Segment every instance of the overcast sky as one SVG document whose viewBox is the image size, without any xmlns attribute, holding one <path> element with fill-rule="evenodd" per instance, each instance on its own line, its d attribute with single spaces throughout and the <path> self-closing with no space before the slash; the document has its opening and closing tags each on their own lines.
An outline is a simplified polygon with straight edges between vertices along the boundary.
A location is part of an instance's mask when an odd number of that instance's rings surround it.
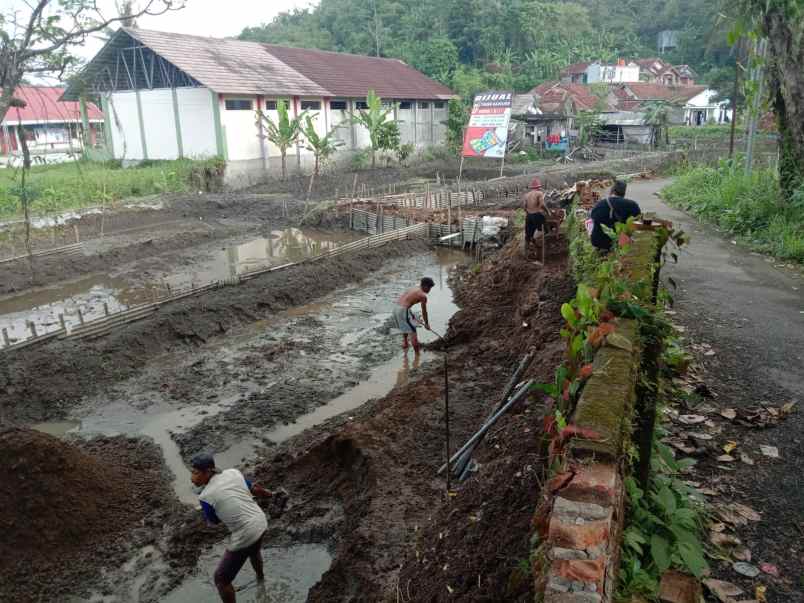
<svg viewBox="0 0 804 603">
<path fill-rule="evenodd" d="M 216 37 L 237 36 L 245 27 L 258 25 L 271 21 L 278 13 L 295 8 L 304 8 L 318 4 L 317 0 L 185 0 L 185 9 L 158 16 L 145 16 L 138 20 L 138 26 L 142 28 L 172 32 Z M 0 0 L 0 12 L 7 15 L 10 10 L 19 10 L 21 17 L 31 13 L 24 0 Z M 76 49 L 76 54 L 87 60 L 93 57 L 102 46 L 102 42 L 93 40 L 80 49 Z M 97 0 L 97 5 L 105 16 L 115 14 L 115 0 Z"/>
</svg>

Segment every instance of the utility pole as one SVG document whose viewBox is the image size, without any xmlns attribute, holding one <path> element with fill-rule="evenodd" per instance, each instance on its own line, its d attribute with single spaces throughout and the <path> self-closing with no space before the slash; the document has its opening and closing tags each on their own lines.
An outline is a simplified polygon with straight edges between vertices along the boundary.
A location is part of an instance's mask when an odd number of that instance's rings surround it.
<svg viewBox="0 0 804 603">
<path fill-rule="evenodd" d="M 757 82 L 755 95 L 749 119 L 746 148 L 746 157 L 745 172 L 746 176 L 750 176 L 752 172 L 753 152 L 753 144 L 758 120 L 758 116 L 764 92 L 764 62 L 767 42 L 764 38 L 755 43 L 755 54 L 760 63 L 752 70 L 752 81 Z"/>
</svg>

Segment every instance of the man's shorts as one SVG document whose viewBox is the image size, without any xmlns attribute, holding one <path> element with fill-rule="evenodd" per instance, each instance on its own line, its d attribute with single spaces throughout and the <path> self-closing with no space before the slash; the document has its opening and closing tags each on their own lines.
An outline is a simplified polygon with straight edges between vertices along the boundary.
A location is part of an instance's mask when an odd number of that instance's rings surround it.
<svg viewBox="0 0 804 603">
<path fill-rule="evenodd" d="M 254 555 L 260 555 L 264 536 L 264 533 L 252 544 L 245 548 L 232 551 L 227 549 L 224 554 L 214 574 L 214 580 L 216 585 L 224 585 L 232 583 L 247 560 Z"/>
<path fill-rule="evenodd" d="M 416 327 L 410 309 L 397 305 L 392 313 L 396 324 L 396 328 L 400 330 L 404 334 L 416 333 Z"/>
</svg>

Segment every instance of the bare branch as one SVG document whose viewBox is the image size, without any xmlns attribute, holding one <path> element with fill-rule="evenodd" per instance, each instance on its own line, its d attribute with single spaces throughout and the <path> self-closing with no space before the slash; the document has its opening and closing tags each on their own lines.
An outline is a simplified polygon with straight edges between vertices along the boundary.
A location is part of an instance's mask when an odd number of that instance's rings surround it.
<svg viewBox="0 0 804 603">
<path fill-rule="evenodd" d="M 61 34 L 50 36 L 40 28 L 39 34 L 52 43 L 48 46 L 32 49 L 27 47 L 30 42 L 31 34 L 38 28 L 34 25 L 26 34 L 27 45 L 21 47 L 22 53 L 21 60 L 25 60 L 51 53 L 65 46 L 77 43 L 92 34 L 108 28 L 112 24 L 131 18 L 137 18 L 144 15 L 155 16 L 161 15 L 173 10 L 179 10 L 184 7 L 184 2 L 179 3 L 175 0 L 149 0 L 144 8 L 131 15 L 103 18 L 91 26 L 81 25 L 82 14 L 87 7 L 81 7 L 71 15 L 74 25 L 72 29 Z M 46 5 L 53 0 L 39 0 L 39 5 Z M 96 7 L 94 11 L 100 14 Z M 160 8 L 153 8 L 157 4 Z M 38 18 L 41 19 L 41 10 Z"/>
</svg>

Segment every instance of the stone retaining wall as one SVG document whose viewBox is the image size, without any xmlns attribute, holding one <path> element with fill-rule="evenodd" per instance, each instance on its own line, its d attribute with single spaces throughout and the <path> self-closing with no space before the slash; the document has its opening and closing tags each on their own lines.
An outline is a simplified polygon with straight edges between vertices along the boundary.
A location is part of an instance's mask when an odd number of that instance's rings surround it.
<svg viewBox="0 0 804 603">
<path fill-rule="evenodd" d="M 619 336 L 608 341 L 595 355 L 592 374 L 586 383 L 577 404 L 571 423 L 599 434 L 600 438 L 592 440 L 575 437 L 569 446 L 565 472 L 553 478 L 547 488 L 546 499 L 534 520 L 539 532 L 539 545 L 534 560 L 537 600 L 547 603 L 607 603 L 613 600 L 620 558 L 620 548 L 625 509 L 625 495 L 623 481 L 627 449 L 630 441 L 641 361 L 641 351 L 637 322 L 618 318 L 615 331 Z M 653 287 L 657 253 L 657 238 L 650 233 L 637 233 L 626 264 L 634 280 L 645 285 L 648 294 Z"/>
</svg>

